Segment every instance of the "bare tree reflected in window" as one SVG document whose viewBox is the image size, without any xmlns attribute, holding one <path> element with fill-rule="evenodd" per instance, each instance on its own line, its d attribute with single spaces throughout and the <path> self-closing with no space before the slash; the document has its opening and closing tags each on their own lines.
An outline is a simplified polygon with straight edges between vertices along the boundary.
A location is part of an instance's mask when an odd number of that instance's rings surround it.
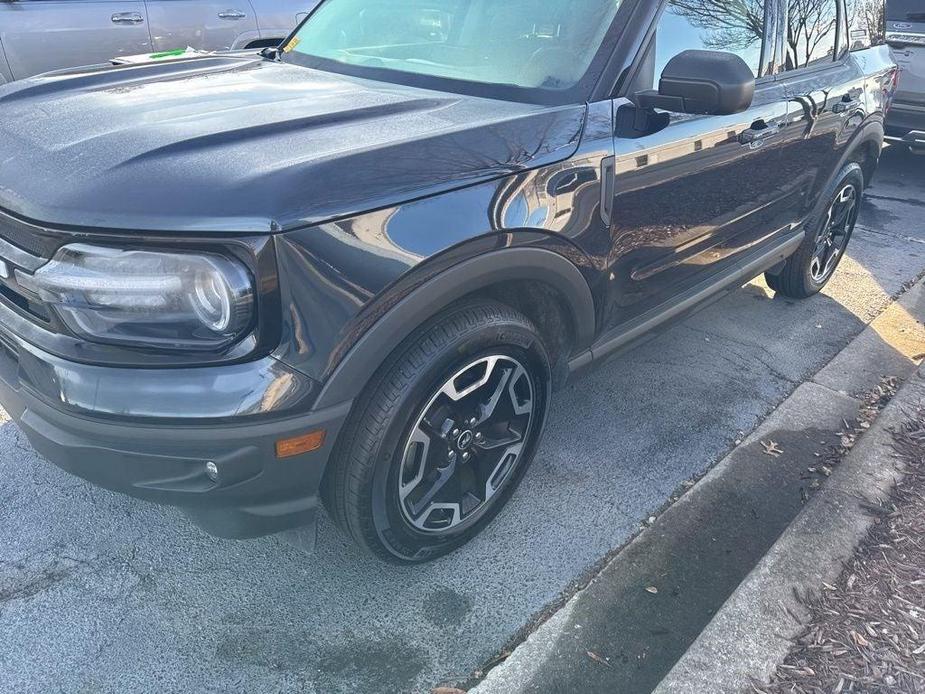
<svg viewBox="0 0 925 694">
<path fill-rule="evenodd" d="M 837 6 L 835 0 L 790 0 L 788 4 L 787 58 L 786 69 L 791 70 L 834 60 L 837 29 Z"/>
<path fill-rule="evenodd" d="M 659 26 L 657 67 L 662 68 L 668 59 L 682 50 L 691 48 L 726 51 L 738 54 L 752 69 L 756 76 L 763 73 L 760 66 L 765 16 L 765 0 L 670 0 Z"/>
<path fill-rule="evenodd" d="M 705 47 L 715 50 L 726 50 L 734 52 L 746 51 L 760 44 L 764 31 L 765 0 L 674 0 L 669 6 L 669 11 L 681 16 L 704 32 L 702 39 Z"/>
<path fill-rule="evenodd" d="M 672 0 L 668 11 L 683 17 L 689 22 L 703 31 L 702 41 L 706 47 L 717 50 L 726 50 L 739 53 L 753 49 L 760 44 L 764 32 L 765 10 L 765 0 Z M 835 59 L 838 14 L 835 0 L 788 0 L 788 18 L 786 68 L 792 70 Z"/>
<path fill-rule="evenodd" d="M 881 45 L 885 40 L 886 4 L 884 0 L 847 0 L 847 11 L 848 23 L 854 39 L 854 31 L 866 32 L 860 45 L 852 44 L 852 48 L 862 48 L 872 45 Z"/>
</svg>

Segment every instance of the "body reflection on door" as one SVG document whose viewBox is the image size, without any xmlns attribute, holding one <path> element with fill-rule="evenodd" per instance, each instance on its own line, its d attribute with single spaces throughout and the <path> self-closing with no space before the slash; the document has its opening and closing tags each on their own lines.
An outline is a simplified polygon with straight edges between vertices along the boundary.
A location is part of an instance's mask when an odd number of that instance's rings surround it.
<svg viewBox="0 0 925 694">
<path fill-rule="evenodd" d="M 780 181 L 784 157 L 781 142 L 775 135 L 747 145 L 740 141 L 743 132 L 759 123 L 776 130 L 786 122 L 787 100 L 779 89 L 772 86 L 756 95 L 755 105 L 743 113 L 729 116 L 692 116 L 672 114 L 672 122 L 662 131 L 636 139 L 615 138 L 616 176 L 613 210 L 611 271 L 613 300 L 607 322 L 612 326 L 634 318 L 690 286 L 740 260 L 739 256 L 769 240 L 777 231 L 789 228 L 788 199 L 795 194 L 794 187 Z"/>
</svg>

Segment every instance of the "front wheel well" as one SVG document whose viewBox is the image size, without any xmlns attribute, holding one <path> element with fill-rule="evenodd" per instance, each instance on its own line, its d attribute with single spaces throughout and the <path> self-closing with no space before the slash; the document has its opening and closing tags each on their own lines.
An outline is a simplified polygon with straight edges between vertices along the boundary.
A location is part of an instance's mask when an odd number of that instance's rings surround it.
<svg viewBox="0 0 925 694">
<path fill-rule="evenodd" d="M 540 248 L 512 248 L 493 251 L 469 259 L 439 273 L 416 288 L 383 312 L 368 310 L 373 323 L 354 332 L 358 336 L 327 377 L 315 406 L 321 408 L 355 399 L 374 375 L 386 356 L 400 346 L 414 328 L 458 301 L 480 297 L 507 305 L 519 311 L 533 322 L 556 368 L 555 385 L 560 385 L 559 375 L 572 352 L 590 346 L 596 331 L 595 301 L 588 282 L 576 265 L 558 253 Z"/>
<path fill-rule="evenodd" d="M 568 361 L 577 342 L 577 327 L 569 309 L 566 297 L 550 285 L 540 280 L 521 279 L 502 281 L 480 289 L 466 296 L 463 300 L 489 299 L 508 306 L 521 313 L 532 322 L 542 339 L 553 369 L 554 385 L 561 385 L 567 372 Z"/>
</svg>

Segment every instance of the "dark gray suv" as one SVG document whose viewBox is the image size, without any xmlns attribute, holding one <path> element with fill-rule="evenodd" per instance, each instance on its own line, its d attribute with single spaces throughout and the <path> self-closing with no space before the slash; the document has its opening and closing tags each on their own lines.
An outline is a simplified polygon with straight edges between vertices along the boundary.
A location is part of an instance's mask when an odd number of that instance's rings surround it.
<svg viewBox="0 0 925 694">
<path fill-rule="evenodd" d="M 811 16 L 787 11 L 783 0 L 507 0 L 325 0 L 278 51 L 53 73 L 0 89 L 0 401 L 48 460 L 100 485 L 182 508 L 209 533 L 240 538 L 312 523 L 322 502 L 344 530 L 378 557 L 413 563 L 445 554 L 473 536 L 501 509 L 528 468 L 543 430 L 551 393 L 589 365 L 630 347 L 669 322 L 763 273 L 774 291 L 806 298 L 825 286 L 845 253 L 864 189 L 877 167 L 896 70 L 884 46 L 851 53 L 844 0 L 817 0 Z"/>
</svg>

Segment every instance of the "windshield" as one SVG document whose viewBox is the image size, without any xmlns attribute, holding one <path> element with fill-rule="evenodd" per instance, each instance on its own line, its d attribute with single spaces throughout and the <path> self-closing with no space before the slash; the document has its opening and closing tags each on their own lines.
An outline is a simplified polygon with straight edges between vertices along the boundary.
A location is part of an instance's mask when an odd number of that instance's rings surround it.
<svg viewBox="0 0 925 694">
<path fill-rule="evenodd" d="M 504 86 L 564 90 L 575 86 L 587 72 L 615 16 L 621 0 L 401 0 L 325 0 L 287 45 L 293 56 L 306 56 L 339 65 Z"/>
<path fill-rule="evenodd" d="M 925 22 L 925 0 L 887 0 L 887 18 L 892 21 Z"/>
</svg>

